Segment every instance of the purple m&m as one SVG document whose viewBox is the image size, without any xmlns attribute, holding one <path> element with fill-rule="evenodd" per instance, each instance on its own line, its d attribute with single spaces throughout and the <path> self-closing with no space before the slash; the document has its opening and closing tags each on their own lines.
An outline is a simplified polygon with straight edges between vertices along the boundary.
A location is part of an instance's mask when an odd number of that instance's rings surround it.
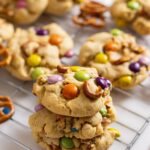
<svg viewBox="0 0 150 150">
<path fill-rule="evenodd" d="M 100 85 L 102 89 L 106 89 L 106 88 L 110 87 L 111 83 L 110 81 L 102 77 L 97 77 L 96 80 L 97 85 Z"/>
<path fill-rule="evenodd" d="M 39 104 L 35 106 L 34 110 L 37 112 L 43 109 L 45 107 L 43 105 Z"/>
<path fill-rule="evenodd" d="M 36 34 L 40 36 L 44 36 L 49 34 L 49 31 L 44 29 L 39 28 L 37 29 L 36 30 Z"/>
<path fill-rule="evenodd" d="M 129 69 L 133 72 L 136 73 L 140 71 L 140 67 L 141 67 L 139 62 L 133 62 L 129 65 Z"/>
<path fill-rule="evenodd" d="M 49 76 L 48 79 L 48 84 L 54 84 L 58 82 L 63 80 L 63 77 L 59 75 L 52 75 L 54 76 Z"/>
</svg>

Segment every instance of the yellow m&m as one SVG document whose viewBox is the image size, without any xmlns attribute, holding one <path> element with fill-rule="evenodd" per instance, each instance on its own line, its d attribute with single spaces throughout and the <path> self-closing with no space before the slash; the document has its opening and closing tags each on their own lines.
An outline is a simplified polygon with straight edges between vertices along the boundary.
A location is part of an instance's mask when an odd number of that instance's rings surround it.
<svg viewBox="0 0 150 150">
<path fill-rule="evenodd" d="M 119 138 L 121 135 L 120 131 L 114 128 L 108 128 L 108 130 L 114 133 L 115 133 L 116 138 Z"/>
<path fill-rule="evenodd" d="M 125 75 L 127 76 L 123 76 L 119 78 L 118 82 L 123 85 L 130 85 L 131 84 L 133 80 L 131 76 L 129 75 Z"/>
<path fill-rule="evenodd" d="M 97 63 L 101 63 L 104 64 L 108 62 L 108 56 L 106 54 L 102 53 L 98 53 L 95 58 L 95 62 Z"/>
<path fill-rule="evenodd" d="M 82 69 L 78 66 L 71 66 L 70 69 L 74 72 L 80 71 Z"/>
<path fill-rule="evenodd" d="M 30 55 L 27 59 L 27 62 L 28 66 L 33 67 L 39 66 L 41 62 L 41 57 L 40 56 L 36 54 L 34 54 Z"/>
</svg>

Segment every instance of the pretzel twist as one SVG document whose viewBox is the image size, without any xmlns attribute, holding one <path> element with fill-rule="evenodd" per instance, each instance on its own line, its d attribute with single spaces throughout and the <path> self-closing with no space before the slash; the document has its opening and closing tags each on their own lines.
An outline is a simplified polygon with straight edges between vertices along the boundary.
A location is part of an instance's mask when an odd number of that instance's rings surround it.
<svg viewBox="0 0 150 150">
<path fill-rule="evenodd" d="M 9 97 L 1 96 L 0 97 L 0 108 L 8 107 L 10 110 L 11 111 L 7 114 L 5 114 L 1 111 L 3 110 L 0 110 L 0 123 L 1 123 L 7 120 L 12 117 L 12 116 L 14 113 L 14 111 L 15 109 L 13 104 Z"/>
<path fill-rule="evenodd" d="M 73 19 L 74 23 L 82 26 L 87 26 L 89 25 L 97 28 L 101 28 L 105 26 L 105 21 L 103 15 L 104 12 L 108 10 L 108 9 L 109 8 L 104 5 L 100 3 L 92 1 L 88 1 L 84 3 L 80 6 L 80 11 L 81 11 L 79 15 L 73 17 Z"/>
</svg>

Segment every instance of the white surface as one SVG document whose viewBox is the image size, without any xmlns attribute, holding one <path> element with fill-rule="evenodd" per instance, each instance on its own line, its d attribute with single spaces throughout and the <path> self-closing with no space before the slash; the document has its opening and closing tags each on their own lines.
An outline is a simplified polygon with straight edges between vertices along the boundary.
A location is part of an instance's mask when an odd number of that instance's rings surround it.
<svg viewBox="0 0 150 150">
<path fill-rule="evenodd" d="M 150 117 L 150 79 L 147 79 L 143 84 L 143 86 L 139 86 L 132 90 L 128 91 L 124 91 L 116 89 L 113 90 L 112 94 L 114 101 L 118 114 L 118 121 L 111 126 L 117 127 L 121 131 L 122 135 L 112 146 L 109 150 L 124 150 L 128 149 L 135 150 L 150 150 L 150 125 L 149 121 Z M 33 109 L 36 103 L 36 99 L 31 93 L 32 87 L 32 83 L 19 81 L 11 76 L 11 75 L 2 68 L 0 71 L 0 95 L 4 95 L 11 96 L 16 107 L 16 112 L 12 119 L 0 125 L 0 150 L 22 150 L 26 149 L 33 150 L 41 150 L 41 148 L 36 144 L 32 138 L 30 130 L 28 127 L 28 116 L 33 113 Z M 103 30 L 96 30 L 89 28 L 80 28 L 75 26 L 71 21 L 71 17 L 70 15 L 63 18 L 57 18 L 53 17 L 49 18 L 49 16 L 44 16 L 41 20 L 41 24 L 45 24 L 51 21 L 51 20 L 57 22 L 65 29 L 66 29 L 73 38 L 75 42 L 75 46 L 74 51 L 78 53 L 79 48 L 86 38 L 94 33 L 99 32 Z M 150 43 L 148 41 L 150 37 L 143 38 L 138 36 L 138 41 L 143 44 L 149 47 Z M 76 56 L 71 59 L 63 59 L 64 63 L 72 65 L 73 64 L 77 64 L 77 58 Z M 107 20 L 109 25 L 104 30 L 110 30 L 114 25 L 109 18 Z M 105 3 L 112 1 L 110 0 L 106 0 Z M 74 13 L 72 14 L 76 13 L 76 7 Z M 63 20 L 69 20 L 67 21 L 61 21 Z M 40 23 L 38 22 L 36 25 Z"/>
<path fill-rule="evenodd" d="M 141 136 L 137 141 L 136 143 L 131 150 L 150 150 L 150 136 L 148 136 L 150 133 L 150 125 L 149 125 Z"/>
</svg>

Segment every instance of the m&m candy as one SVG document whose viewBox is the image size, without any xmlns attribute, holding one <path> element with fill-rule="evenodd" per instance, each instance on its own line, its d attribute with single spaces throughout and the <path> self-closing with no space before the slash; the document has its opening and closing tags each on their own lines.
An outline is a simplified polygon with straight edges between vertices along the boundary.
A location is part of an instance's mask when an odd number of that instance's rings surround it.
<svg viewBox="0 0 150 150">
<path fill-rule="evenodd" d="M 74 76 L 78 81 L 85 81 L 89 79 L 90 79 L 90 74 L 83 70 L 76 72 Z"/>
<path fill-rule="evenodd" d="M 36 68 L 32 70 L 31 74 L 31 78 L 34 80 L 36 80 L 40 75 L 44 74 L 44 73 L 43 69 L 39 68 Z"/>
<path fill-rule="evenodd" d="M 31 67 L 35 67 L 40 65 L 41 61 L 41 57 L 40 56 L 36 54 L 34 54 L 30 55 L 27 59 L 27 64 Z"/>
<path fill-rule="evenodd" d="M 50 37 L 49 42 L 50 44 L 58 46 L 62 41 L 63 40 L 61 36 L 57 34 L 52 34 Z"/>
<path fill-rule="evenodd" d="M 51 75 L 53 76 L 49 76 L 48 79 L 48 84 L 54 84 L 58 82 L 63 80 L 63 77 L 60 75 Z"/>
<path fill-rule="evenodd" d="M 95 57 L 95 61 L 96 63 L 100 63 L 104 64 L 108 62 L 108 56 L 106 54 L 102 53 L 98 53 Z"/>
<path fill-rule="evenodd" d="M 60 146 L 63 148 L 67 149 L 71 149 L 74 148 L 74 144 L 72 139 L 70 138 L 64 137 L 62 138 L 61 138 L 60 142 Z"/>
<path fill-rule="evenodd" d="M 72 99 L 76 97 L 77 97 L 78 93 L 78 87 L 75 85 L 71 83 L 69 84 L 64 85 L 62 92 L 64 98 L 68 99 Z"/>
</svg>

